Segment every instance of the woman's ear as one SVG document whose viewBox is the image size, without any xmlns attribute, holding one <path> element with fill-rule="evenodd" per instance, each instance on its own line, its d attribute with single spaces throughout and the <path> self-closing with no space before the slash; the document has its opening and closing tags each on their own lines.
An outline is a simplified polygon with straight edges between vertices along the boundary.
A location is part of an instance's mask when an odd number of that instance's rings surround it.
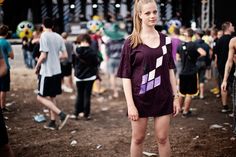
<svg viewBox="0 0 236 157">
<path fill-rule="evenodd" d="M 140 19 L 141 21 L 142 19 L 142 15 L 140 11 L 138 14 L 138 16 Z"/>
</svg>

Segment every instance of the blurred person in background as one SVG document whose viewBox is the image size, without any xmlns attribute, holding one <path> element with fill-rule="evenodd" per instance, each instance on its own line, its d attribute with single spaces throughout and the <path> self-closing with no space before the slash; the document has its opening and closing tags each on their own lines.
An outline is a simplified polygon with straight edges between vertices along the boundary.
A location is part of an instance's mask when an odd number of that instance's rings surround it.
<svg viewBox="0 0 236 157">
<path fill-rule="evenodd" d="M 236 37 L 235 37 L 231 39 L 229 45 L 229 49 L 227 61 L 225 67 L 224 77 L 222 82 L 221 87 L 223 91 L 226 91 L 227 89 L 228 78 L 231 72 L 231 70 L 236 61 Z M 236 134 L 236 68 L 234 71 L 233 85 L 232 90 L 233 97 L 232 95 L 233 107 L 233 118 L 234 122 L 233 129 L 234 134 Z"/>
<path fill-rule="evenodd" d="M 7 72 L 4 76 L 0 77 L 0 102 L 1 108 L 3 112 L 9 112 L 9 110 L 6 106 L 6 100 L 7 92 L 10 91 L 10 69 L 9 58 L 12 59 L 14 59 L 14 54 L 12 48 L 10 44 L 5 38 L 7 37 L 8 33 L 8 26 L 4 25 L 0 25 L 0 48 L 2 52 L 3 57 L 7 66 Z"/>
<path fill-rule="evenodd" d="M 200 47 L 206 51 L 206 55 L 204 56 L 199 57 L 196 63 L 198 70 L 198 78 L 200 86 L 199 91 L 200 89 L 199 97 L 200 99 L 204 99 L 205 86 L 206 76 L 206 71 L 208 67 L 209 67 L 211 63 L 210 56 L 211 50 L 209 45 L 202 39 L 204 35 L 204 32 L 202 30 L 198 30 L 195 32 L 195 36 L 196 40 L 195 41 L 199 46 Z"/>
<path fill-rule="evenodd" d="M 62 90 L 65 92 L 71 93 L 73 92 L 73 88 L 72 71 L 72 56 L 74 53 L 74 46 L 72 42 L 67 40 L 68 36 L 69 35 L 65 32 L 64 31 L 61 35 L 63 38 L 65 43 L 67 55 L 68 55 L 68 58 L 64 59 L 61 59 L 61 63 L 62 77 Z"/>
<path fill-rule="evenodd" d="M 91 98 L 92 88 L 93 84 L 96 79 L 98 70 L 99 60 L 97 52 L 91 47 L 91 37 L 87 34 L 81 34 L 76 38 L 76 43 L 78 43 L 78 46 L 74 55 L 73 60 L 74 68 L 75 72 L 74 72 L 77 90 L 77 95 L 75 105 L 75 109 L 73 114 L 69 117 L 73 119 L 78 119 L 79 117 L 78 116 L 82 117 L 86 120 L 91 120 Z"/>
<path fill-rule="evenodd" d="M 43 20 L 43 32 L 40 38 L 40 55 L 37 63 L 35 67 L 35 72 L 38 76 L 38 92 L 37 99 L 40 103 L 49 108 L 50 112 L 50 121 L 47 125 L 43 125 L 45 129 L 55 130 L 59 130 L 63 128 L 67 121 L 70 116 L 58 108 L 56 100 L 56 96 L 62 94 L 61 85 L 61 77 L 62 79 L 61 73 L 60 58 L 67 58 L 67 54 L 65 44 L 63 38 L 58 34 L 52 31 L 53 26 L 53 22 L 51 18 L 45 17 Z M 56 119 L 58 115 L 60 122 L 58 126 L 56 123 Z"/>
<path fill-rule="evenodd" d="M 217 68 L 219 73 L 219 77 L 220 83 L 221 85 L 224 77 L 225 67 L 225 65 L 228 57 L 229 45 L 230 39 L 232 38 L 232 34 L 235 30 L 233 25 L 231 22 L 227 21 L 228 22 L 224 22 L 222 25 L 223 36 L 222 36 L 217 40 L 216 45 L 214 49 L 216 58 Z M 234 69 L 235 67 L 233 66 L 230 75 L 229 73 L 228 81 L 226 90 L 221 90 L 221 99 L 222 107 L 221 112 L 223 113 L 227 113 L 231 111 L 228 103 L 228 97 L 230 94 L 232 90 L 233 76 Z"/>
<path fill-rule="evenodd" d="M 183 110 L 182 117 L 185 118 L 190 117 L 192 114 L 190 110 L 190 106 L 192 101 L 192 96 L 196 96 L 199 93 L 198 88 L 197 72 L 198 72 L 197 66 L 196 64 L 198 57 L 203 56 L 207 55 L 206 54 L 205 50 L 200 47 L 196 43 L 192 41 L 192 38 L 194 34 L 194 31 L 190 28 L 188 28 L 185 33 L 185 37 L 186 39 L 178 48 L 177 54 L 178 58 L 180 58 L 182 65 L 182 69 L 180 73 L 179 80 L 180 78 L 179 89 L 180 96 L 179 101 L 181 106 L 183 106 Z"/>
<path fill-rule="evenodd" d="M 2 114 L 2 110 L 0 107 L 0 155 L 4 157 L 14 157 L 14 155 L 10 145 L 9 146 L 9 141 L 8 137 L 7 130 L 4 120 L 3 113 Z M 6 74 L 8 70 L 7 66 L 3 57 L 2 51 L 0 49 L 0 77 L 2 77 Z"/>
<path fill-rule="evenodd" d="M 110 85 L 112 92 L 112 96 L 113 98 L 117 98 L 119 96 L 118 89 L 118 81 L 116 76 L 117 72 L 120 62 L 121 57 L 121 53 L 125 38 L 125 33 L 121 31 L 118 24 L 114 24 L 110 27 L 112 28 L 109 30 L 104 29 L 104 34 L 109 38 L 107 42 L 105 44 L 106 48 L 107 60 L 108 58 L 107 65 L 107 69 L 109 76 L 110 81 Z"/>
</svg>

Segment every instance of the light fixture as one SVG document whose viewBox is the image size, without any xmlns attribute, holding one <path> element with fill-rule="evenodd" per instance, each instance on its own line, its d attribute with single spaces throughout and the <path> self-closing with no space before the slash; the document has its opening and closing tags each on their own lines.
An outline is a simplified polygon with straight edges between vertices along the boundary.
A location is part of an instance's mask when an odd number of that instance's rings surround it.
<svg viewBox="0 0 236 157">
<path fill-rule="evenodd" d="M 93 4 L 92 6 L 93 8 L 97 8 L 99 6 L 97 4 Z"/>
<path fill-rule="evenodd" d="M 72 9 L 76 8 L 75 7 L 75 4 L 71 4 L 70 7 Z"/>
<path fill-rule="evenodd" d="M 116 9 L 117 8 L 120 8 L 120 4 L 115 4 Z"/>
</svg>

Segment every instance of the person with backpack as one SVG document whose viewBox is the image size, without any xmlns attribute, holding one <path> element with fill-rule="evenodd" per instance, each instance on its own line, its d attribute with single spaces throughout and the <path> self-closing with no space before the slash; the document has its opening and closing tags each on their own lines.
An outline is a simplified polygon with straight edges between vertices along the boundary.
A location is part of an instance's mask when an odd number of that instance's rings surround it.
<svg viewBox="0 0 236 157">
<path fill-rule="evenodd" d="M 198 93 L 197 82 L 198 84 L 197 75 L 198 70 L 196 64 L 198 57 L 206 55 L 206 51 L 200 47 L 194 42 L 192 40 L 193 34 L 194 36 L 194 31 L 190 28 L 188 28 L 184 34 L 186 38 L 186 42 L 184 42 L 178 47 L 177 54 L 178 58 L 180 58 L 182 65 L 182 69 L 179 76 L 180 81 L 179 86 L 179 92 L 180 96 L 179 101 L 180 101 L 180 105 L 183 106 L 183 112 L 182 117 L 185 118 L 191 116 L 190 106 L 192 98 L 192 96 L 197 95 Z"/>
</svg>

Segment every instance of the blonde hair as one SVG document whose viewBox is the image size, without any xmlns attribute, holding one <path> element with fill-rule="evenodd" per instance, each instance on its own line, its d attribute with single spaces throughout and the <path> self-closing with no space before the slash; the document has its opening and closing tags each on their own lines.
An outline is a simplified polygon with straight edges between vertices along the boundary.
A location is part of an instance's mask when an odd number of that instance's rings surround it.
<svg viewBox="0 0 236 157">
<path fill-rule="evenodd" d="M 142 24 L 141 24 L 142 22 L 139 16 L 140 12 L 141 14 L 142 4 L 151 3 L 149 2 L 153 2 L 157 3 L 156 2 L 155 0 L 135 0 L 134 7 L 133 24 L 133 30 L 129 38 L 130 38 L 131 42 L 132 49 L 133 47 L 134 49 L 137 45 L 142 43 L 142 41 L 140 37 L 140 33 L 142 28 Z"/>
</svg>

